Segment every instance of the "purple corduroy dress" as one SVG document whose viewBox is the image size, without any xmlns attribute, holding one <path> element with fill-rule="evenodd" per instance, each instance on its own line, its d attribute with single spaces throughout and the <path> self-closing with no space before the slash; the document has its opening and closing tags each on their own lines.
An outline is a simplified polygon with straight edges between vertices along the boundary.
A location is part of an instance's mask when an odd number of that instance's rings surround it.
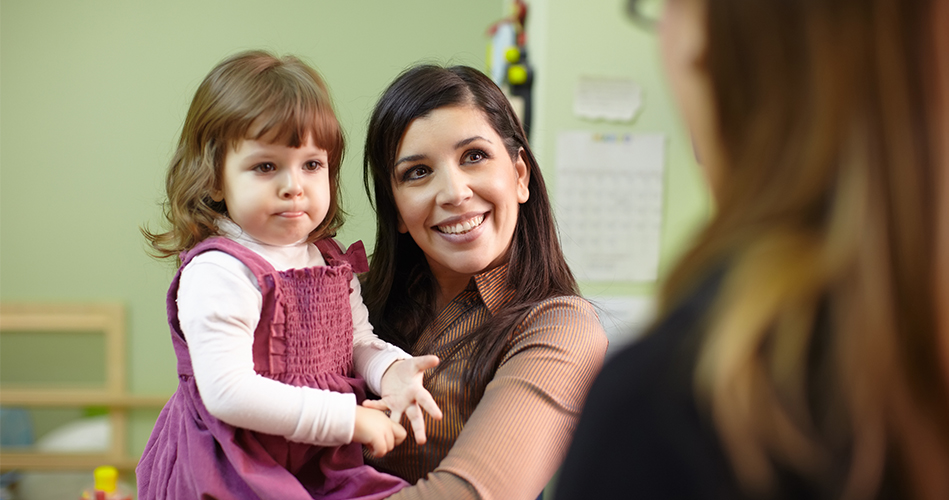
<svg viewBox="0 0 949 500">
<path fill-rule="evenodd" d="M 407 486 L 407 482 L 364 465 L 360 444 L 354 443 L 337 447 L 323 447 L 287 441 L 284 437 L 233 427 L 208 414 L 195 384 L 188 348 L 179 326 L 176 301 L 181 271 L 197 254 L 211 250 L 223 251 L 241 260 L 256 276 L 263 296 L 261 317 L 254 335 L 253 351 L 255 371 L 261 375 L 290 385 L 310 387 L 355 394 L 359 403 L 365 398 L 365 381 L 354 377 L 352 360 L 353 328 L 350 300 L 352 272 L 364 272 L 368 267 L 362 242 L 357 242 L 344 254 L 330 238 L 316 243 L 328 265 L 278 272 L 258 254 L 227 238 L 211 237 L 184 254 L 167 296 L 167 313 L 177 360 L 180 386 L 162 410 L 136 470 L 140 500 L 233 499 L 382 499 Z"/>
</svg>

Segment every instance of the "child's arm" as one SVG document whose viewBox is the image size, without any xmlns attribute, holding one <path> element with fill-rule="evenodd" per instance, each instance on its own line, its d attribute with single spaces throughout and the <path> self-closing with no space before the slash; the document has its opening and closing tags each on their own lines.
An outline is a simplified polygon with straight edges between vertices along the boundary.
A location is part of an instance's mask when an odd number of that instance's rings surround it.
<svg viewBox="0 0 949 500">
<path fill-rule="evenodd" d="M 241 262 L 222 252 L 208 252 L 195 258 L 182 272 L 178 296 L 179 320 L 187 342 L 197 385 L 203 402 L 212 415 L 229 424 L 256 431 L 284 436 L 289 440 L 329 446 L 341 445 L 352 441 L 355 427 L 356 400 L 354 395 L 288 385 L 257 375 L 253 365 L 253 335 L 260 315 L 261 297 L 254 277 Z"/>
</svg>

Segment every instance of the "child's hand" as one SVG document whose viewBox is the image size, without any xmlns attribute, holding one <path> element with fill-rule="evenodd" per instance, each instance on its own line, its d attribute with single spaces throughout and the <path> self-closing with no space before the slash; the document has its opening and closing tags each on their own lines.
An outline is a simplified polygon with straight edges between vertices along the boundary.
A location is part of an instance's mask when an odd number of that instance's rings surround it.
<svg viewBox="0 0 949 500">
<path fill-rule="evenodd" d="M 367 445 L 374 457 L 381 457 L 403 442 L 407 435 L 406 430 L 398 423 L 391 420 L 381 411 L 356 405 L 356 409 L 353 441 Z"/>
<path fill-rule="evenodd" d="M 435 419 L 441 421 L 442 413 L 429 392 L 422 386 L 424 371 L 439 365 L 439 359 L 433 355 L 427 355 L 397 361 L 391 364 L 382 377 L 381 388 L 381 400 L 369 400 L 362 402 L 365 407 L 391 411 L 390 418 L 395 422 L 400 422 L 403 414 L 407 416 L 412 426 L 417 444 L 422 444 L 426 443 L 425 427 L 422 409 Z"/>
</svg>

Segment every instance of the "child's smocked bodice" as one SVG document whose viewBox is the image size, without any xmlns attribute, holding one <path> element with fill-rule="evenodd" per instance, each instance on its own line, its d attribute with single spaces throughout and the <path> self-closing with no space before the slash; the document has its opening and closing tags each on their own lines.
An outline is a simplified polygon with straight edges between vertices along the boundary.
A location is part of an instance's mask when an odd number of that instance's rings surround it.
<svg viewBox="0 0 949 500">
<path fill-rule="evenodd" d="M 196 256 L 210 250 L 223 251 L 242 261 L 256 277 L 262 297 L 262 310 L 254 336 L 254 365 L 256 373 L 291 385 L 332 388 L 325 386 L 327 377 L 339 376 L 346 377 L 352 376 L 353 325 L 350 301 L 351 285 L 354 271 L 361 272 L 368 268 L 361 242 L 351 247 L 349 252 L 343 253 L 332 239 L 319 240 L 316 244 L 326 262 L 325 266 L 279 271 L 257 253 L 226 238 L 209 238 L 190 251 L 182 259 L 183 266 Z"/>
</svg>

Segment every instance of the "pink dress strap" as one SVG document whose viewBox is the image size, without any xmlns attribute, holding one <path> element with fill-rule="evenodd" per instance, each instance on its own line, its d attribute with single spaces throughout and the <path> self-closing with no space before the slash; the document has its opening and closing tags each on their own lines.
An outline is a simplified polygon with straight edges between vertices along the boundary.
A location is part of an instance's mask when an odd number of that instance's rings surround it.
<svg viewBox="0 0 949 500">
<path fill-rule="evenodd" d="M 336 241 L 332 238 L 325 238 L 315 242 L 315 244 L 321 252 L 329 266 L 332 260 L 349 263 L 354 273 L 363 273 L 369 270 L 368 260 L 363 242 L 360 240 L 350 245 L 345 252 L 340 249 Z"/>
</svg>

